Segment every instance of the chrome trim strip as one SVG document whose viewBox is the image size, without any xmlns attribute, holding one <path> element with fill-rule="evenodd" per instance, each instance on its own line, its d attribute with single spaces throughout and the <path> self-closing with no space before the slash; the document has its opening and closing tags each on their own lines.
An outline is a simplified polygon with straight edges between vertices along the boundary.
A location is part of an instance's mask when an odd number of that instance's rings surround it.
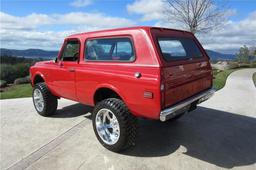
<svg viewBox="0 0 256 170">
<path fill-rule="evenodd" d="M 196 95 L 189 98 L 184 101 L 166 109 L 160 112 L 160 119 L 161 121 L 165 121 L 169 119 L 167 118 L 171 116 L 170 115 L 174 114 L 175 112 L 180 110 L 194 102 L 194 101 L 199 100 L 198 103 L 200 103 L 208 99 L 214 95 L 215 91 L 214 89 L 209 89 L 209 90 L 202 92 Z"/>
</svg>

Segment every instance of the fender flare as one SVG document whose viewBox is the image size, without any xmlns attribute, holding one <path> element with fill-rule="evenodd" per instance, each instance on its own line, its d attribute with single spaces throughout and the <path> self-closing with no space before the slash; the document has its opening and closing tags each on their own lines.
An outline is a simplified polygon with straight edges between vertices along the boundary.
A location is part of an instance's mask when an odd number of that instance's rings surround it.
<svg viewBox="0 0 256 170">
<path fill-rule="evenodd" d="M 122 100 L 126 105 L 127 107 L 126 98 L 122 93 L 121 93 L 119 89 L 111 84 L 103 83 L 105 84 L 101 84 L 97 85 L 93 93 L 92 100 L 93 102 L 94 100 L 94 97 L 95 95 L 98 90 L 102 88 L 106 88 L 111 90 L 118 94 L 120 96 Z M 96 104 L 94 102 L 92 103 Z"/>
<path fill-rule="evenodd" d="M 34 85 L 34 81 L 36 76 L 40 76 L 44 81 L 45 82 L 46 82 L 46 78 L 45 77 L 41 72 L 37 71 L 31 78 L 31 83 L 33 87 Z"/>
</svg>

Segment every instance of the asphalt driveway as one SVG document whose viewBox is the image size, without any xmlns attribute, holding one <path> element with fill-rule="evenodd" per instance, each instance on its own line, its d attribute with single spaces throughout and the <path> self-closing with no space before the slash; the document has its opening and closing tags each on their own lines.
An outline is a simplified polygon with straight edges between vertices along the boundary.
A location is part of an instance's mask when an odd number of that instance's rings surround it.
<svg viewBox="0 0 256 170">
<path fill-rule="evenodd" d="M 134 148 L 119 154 L 111 152 L 105 149 L 100 145 L 95 136 L 91 125 L 90 114 L 92 108 L 66 100 L 60 100 L 57 114 L 53 117 L 47 118 L 39 116 L 34 110 L 31 98 L 4 100 L 0 100 L 1 108 L 1 169 L 59 169 L 63 170 L 82 169 L 109 169 L 113 170 L 126 169 L 136 169 L 140 170 L 147 169 L 221 169 L 225 168 L 246 169 L 256 169 L 256 89 L 252 81 L 252 75 L 256 69 L 245 69 L 232 73 L 229 77 L 225 87 L 216 93 L 214 97 L 208 101 L 200 105 L 198 109 L 186 115 L 179 120 L 175 122 L 162 123 L 157 121 L 139 120 L 137 144 Z"/>
</svg>

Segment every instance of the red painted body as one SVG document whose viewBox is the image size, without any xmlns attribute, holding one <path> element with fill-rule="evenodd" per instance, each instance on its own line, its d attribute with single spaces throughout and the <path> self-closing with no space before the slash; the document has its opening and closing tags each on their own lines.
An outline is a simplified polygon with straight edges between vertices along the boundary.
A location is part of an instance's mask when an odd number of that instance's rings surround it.
<svg viewBox="0 0 256 170">
<path fill-rule="evenodd" d="M 193 34 L 183 31 L 151 27 L 134 27 L 130 28 L 126 28 L 92 32 L 73 35 L 66 38 L 65 42 L 70 39 L 78 39 L 80 42 L 80 48 L 79 61 L 74 62 L 66 61 L 60 61 L 56 62 L 52 61 L 39 62 L 30 68 L 32 85 L 34 85 L 35 77 L 39 75 L 43 78 L 51 92 L 56 96 L 70 99 L 88 105 L 94 106 L 94 96 L 96 91 L 101 88 L 107 88 L 117 93 L 129 108 L 132 114 L 136 116 L 154 119 L 159 119 L 159 114 L 163 109 L 183 100 L 212 86 L 212 70 L 209 62 L 209 58 Z M 84 58 L 85 40 L 92 38 L 97 38 L 100 37 L 131 37 L 135 50 L 136 61 L 128 62 L 86 61 Z M 203 58 L 192 60 L 166 62 L 161 55 L 155 39 L 159 35 L 165 35 L 177 37 L 188 37 L 194 39 L 203 54 Z M 144 92 L 153 92 L 153 98 L 144 98 Z M 141 77 L 137 78 L 133 75 L 137 72 L 141 73 Z M 161 84 L 164 85 L 164 91 L 160 89 Z M 61 49 L 59 56 L 61 55 Z"/>
</svg>

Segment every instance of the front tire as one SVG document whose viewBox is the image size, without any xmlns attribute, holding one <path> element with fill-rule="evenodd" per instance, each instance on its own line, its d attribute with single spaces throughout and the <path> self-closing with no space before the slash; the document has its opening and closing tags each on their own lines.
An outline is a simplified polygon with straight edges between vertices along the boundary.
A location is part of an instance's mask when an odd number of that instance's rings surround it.
<svg viewBox="0 0 256 170">
<path fill-rule="evenodd" d="M 57 97 L 56 97 L 50 92 L 45 83 L 39 83 L 34 86 L 34 87 L 32 95 L 33 99 L 33 103 L 36 110 L 41 116 L 45 116 L 45 117 L 53 115 L 56 111 L 58 103 L 57 101 Z"/>
<path fill-rule="evenodd" d="M 118 99 L 114 98 L 110 98 L 102 101 L 97 104 L 94 109 L 92 117 L 93 128 L 97 138 L 102 145 L 109 150 L 116 152 L 121 151 L 135 145 L 136 131 L 136 119 L 129 111 L 124 102 Z"/>
</svg>

